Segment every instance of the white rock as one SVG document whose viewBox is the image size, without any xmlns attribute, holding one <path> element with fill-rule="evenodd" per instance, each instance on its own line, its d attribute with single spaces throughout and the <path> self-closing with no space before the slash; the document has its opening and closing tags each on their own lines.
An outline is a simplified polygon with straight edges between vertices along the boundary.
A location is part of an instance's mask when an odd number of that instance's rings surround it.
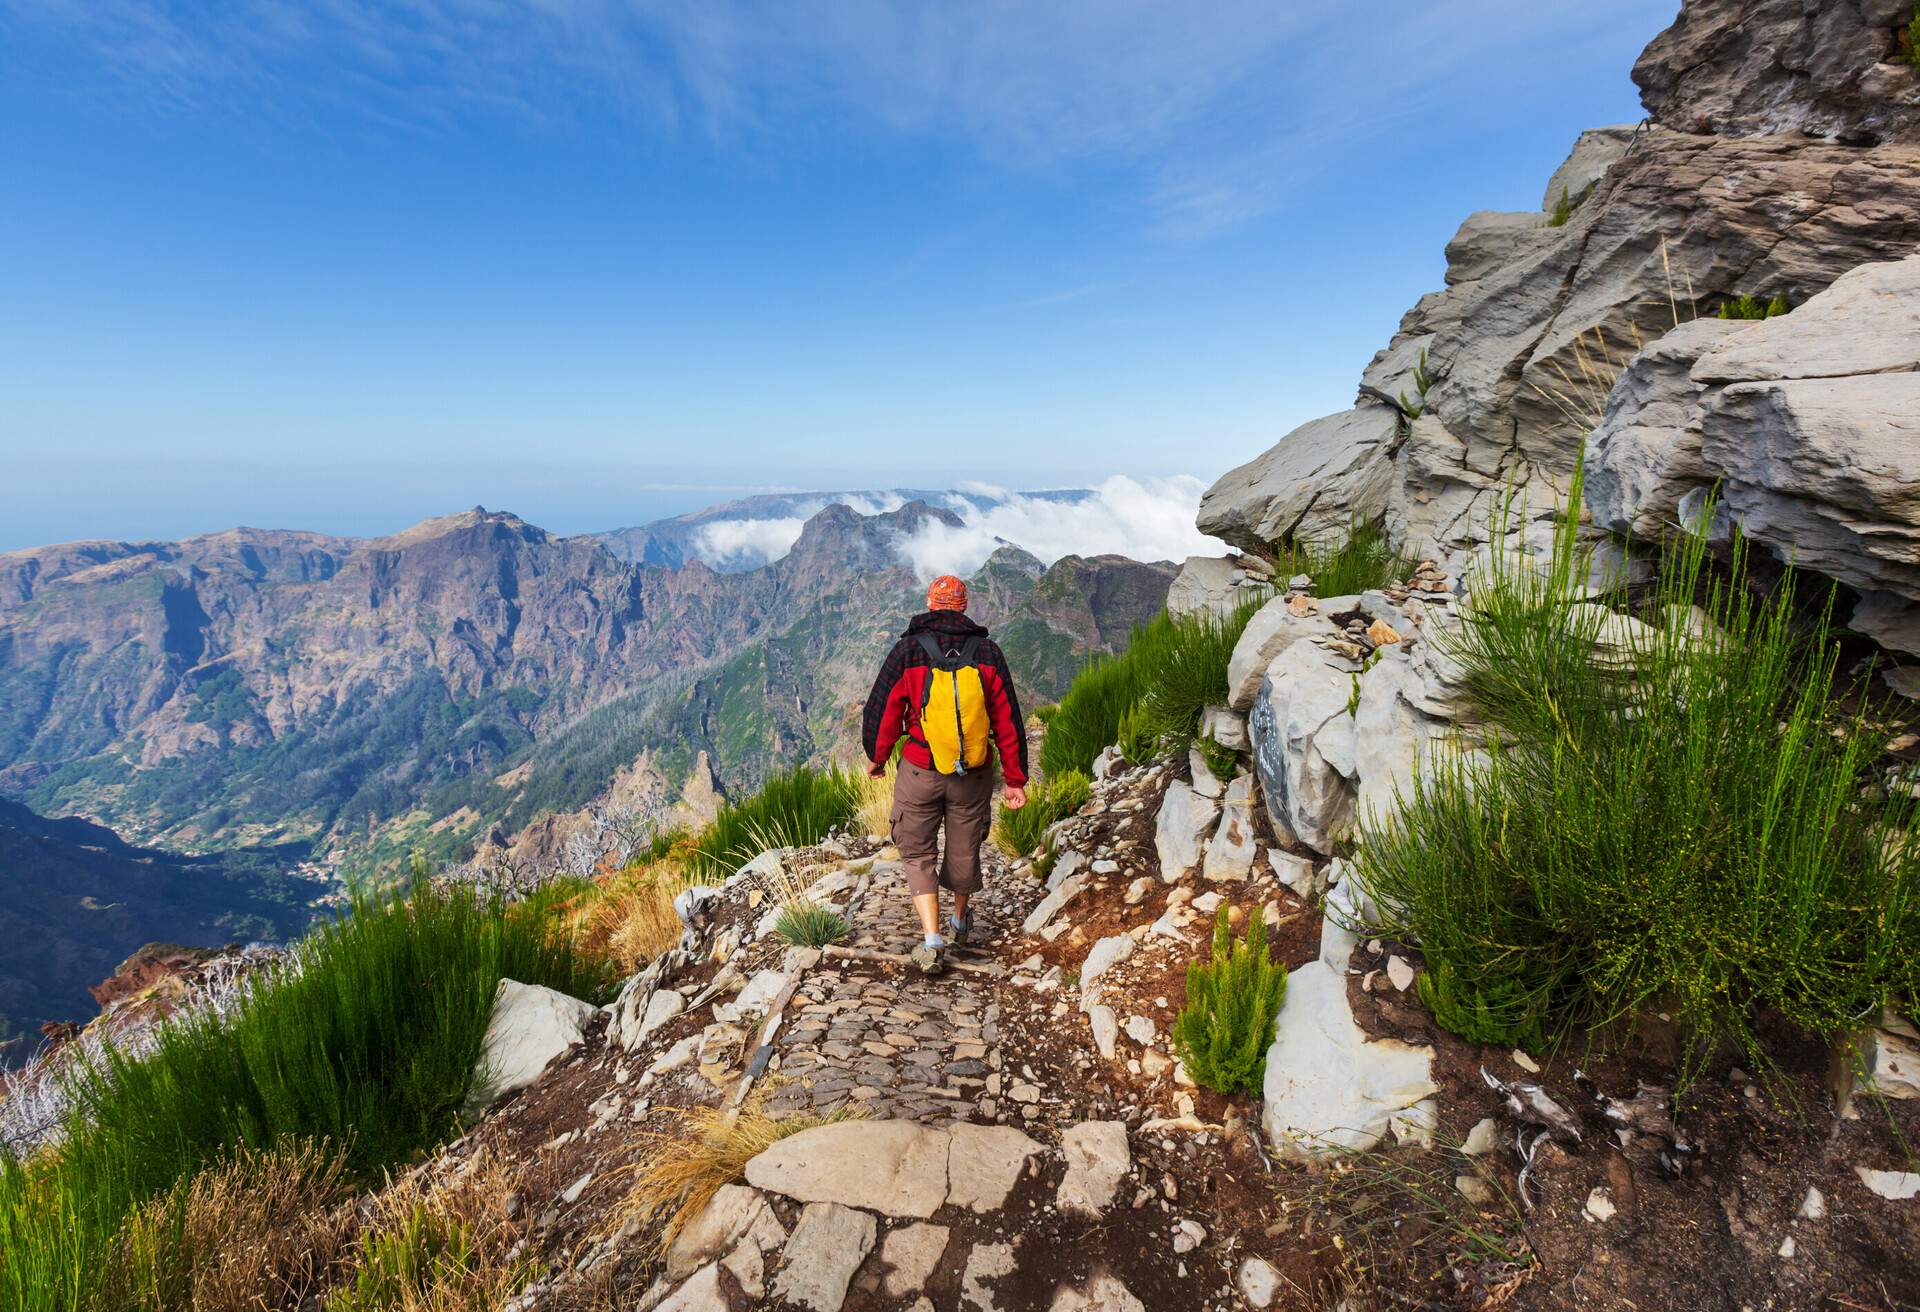
<svg viewBox="0 0 1920 1312">
<path fill-rule="evenodd" d="M 1058 912 L 1081 893 L 1087 885 L 1088 875 L 1078 874 L 1067 879 L 1052 890 L 1035 906 L 1022 925 L 1023 933 L 1038 934 L 1049 924 Z"/>
<path fill-rule="evenodd" d="M 781 1246 L 786 1233 L 761 1194 L 752 1188 L 735 1184 L 721 1186 L 705 1209 L 682 1229 L 669 1247 L 665 1259 L 665 1274 L 670 1281 L 684 1280 L 697 1269 L 725 1255 L 746 1239 L 752 1238 L 764 1251 Z"/>
<path fill-rule="evenodd" d="M 1487 1206 L 1493 1203 L 1497 1197 L 1497 1193 L 1489 1183 L 1478 1176 L 1467 1174 L 1459 1174 L 1454 1179 L 1455 1189 L 1476 1206 Z"/>
<path fill-rule="evenodd" d="M 686 999 L 674 990 L 662 988 L 655 991 L 649 1001 L 637 1030 L 638 1039 L 643 1040 L 686 1009 Z"/>
<path fill-rule="evenodd" d="M 1175 1254 L 1184 1254 L 1192 1251 L 1204 1243 L 1207 1236 L 1207 1230 L 1197 1222 L 1189 1219 L 1183 1219 L 1176 1223 L 1172 1245 Z"/>
<path fill-rule="evenodd" d="M 1121 1184 L 1132 1167 L 1125 1122 L 1117 1121 L 1082 1122 L 1070 1128 L 1061 1136 L 1061 1152 L 1066 1162 L 1066 1171 L 1058 1187 L 1055 1201 L 1062 1209 L 1098 1215 L 1111 1204 Z"/>
<path fill-rule="evenodd" d="M 1146 1312 L 1146 1308 L 1119 1279 L 1109 1274 L 1101 1274 L 1089 1281 L 1084 1291 L 1068 1286 L 1058 1290 L 1047 1312 Z"/>
<path fill-rule="evenodd" d="M 960 1303 L 961 1312 L 1002 1312 L 988 1283 L 1011 1274 L 1017 1267 L 1012 1244 L 976 1242 L 962 1271 Z"/>
<path fill-rule="evenodd" d="M 874 1244 L 877 1226 L 873 1215 L 834 1203 L 811 1202 L 804 1208 L 787 1244 L 776 1288 L 778 1294 L 789 1302 L 821 1312 L 839 1312 L 853 1276 Z"/>
<path fill-rule="evenodd" d="M 584 1040 L 584 1031 L 600 1010 L 590 1004 L 548 988 L 502 978 L 499 984 L 466 1104 L 468 1115 L 474 1115 L 505 1095 L 536 1083 L 551 1061 Z"/>
<path fill-rule="evenodd" d="M 1103 1058 L 1113 1059 L 1118 1031 L 1117 1017 L 1112 1007 L 1101 1004 L 1093 1004 L 1086 1008 L 1096 1048 Z"/>
<path fill-rule="evenodd" d="M 1240 715 L 1243 735 L 1245 731 L 1245 713 L 1254 703 L 1268 668 L 1274 659 L 1295 642 L 1313 635 L 1331 635 L 1334 631 L 1332 624 L 1320 614 L 1297 616 L 1291 613 L 1285 598 L 1276 596 L 1252 616 L 1237 642 L 1229 661 L 1228 680 L 1228 709 Z"/>
<path fill-rule="evenodd" d="M 1189 748 L 1189 766 L 1192 790 L 1205 798 L 1219 798 L 1222 794 L 1224 783 L 1213 774 L 1196 745 Z"/>
<path fill-rule="evenodd" d="M 1785 1260 L 1793 1257 L 1797 1250 L 1794 1238 L 1790 1235 L 1783 1239 L 1777 1250 L 1777 1255 Z"/>
<path fill-rule="evenodd" d="M 1495 1149 L 1499 1143 L 1499 1127 L 1496 1120 L 1490 1117 L 1481 1119 L 1471 1128 L 1461 1146 L 1461 1152 L 1469 1156 L 1481 1156 Z"/>
<path fill-rule="evenodd" d="M 1280 1287 L 1279 1273 L 1267 1262 L 1259 1257 L 1251 1256 L 1242 1261 L 1236 1273 L 1235 1283 L 1242 1297 L 1255 1309 L 1265 1309 L 1270 1306 Z"/>
<path fill-rule="evenodd" d="M 1086 865 L 1087 859 L 1085 854 L 1076 849 L 1070 848 L 1061 852 L 1047 878 L 1047 888 L 1049 892 L 1057 891 L 1060 887 L 1073 877 Z"/>
<path fill-rule="evenodd" d="M 705 1267 L 683 1283 L 656 1306 L 654 1312 L 731 1312 L 721 1281 L 719 1264 L 715 1263 Z"/>
<path fill-rule="evenodd" d="M 1591 1190 L 1584 1204 L 1583 1213 L 1587 1220 L 1605 1223 L 1616 1215 L 1617 1209 L 1607 1188 L 1603 1186 Z"/>
<path fill-rule="evenodd" d="M 1267 853 L 1269 864 L 1281 884 L 1303 899 L 1309 898 L 1320 890 L 1315 871 L 1315 863 L 1309 858 L 1293 854 L 1277 848 L 1270 848 Z"/>
<path fill-rule="evenodd" d="M 948 1204 L 986 1214 L 1002 1208 L 1030 1158 L 1041 1152 L 1042 1146 L 1014 1127 L 959 1122 L 949 1127 L 950 1144 Z"/>
<path fill-rule="evenodd" d="M 1152 1019 L 1141 1015 L 1131 1015 L 1125 1021 L 1124 1030 L 1133 1041 L 1143 1046 L 1151 1045 L 1156 1038 L 1157 1030 L 1155 1023 Z"/>
<path fill-rule="evenodd" d="M 1201 735 L 1211 738 L 1222 747 L 1235 752 L 1247 751 L 1249 745 L 1244 714 L 1225 706 L 1209 706 L 1203 710 L 1200 729 Z"/>
<path fill-rule="evenodd" d="M 1541 1067 L 1523 1050 L 1515 1048 L 1509 1054 L 1511 1060 L 1522 1069 L 1530 1073 L 1539 1073 Z"/>
<path fill-rule="evenodd" d="M 1220 615 L 1233 610 L 1238 594 L 1234 564 L 1227 557 L 1188 557 L 1169 588 L 1165 605 L 1168 615 L 1177 619 L 1208 613 Z"/>
<path fill-rule="evenodd" d="M 1638 128 L 1637 123 L 1587 129 L 1581 133 L 1568 157 L 1556 170 L 1548 182 L 1541 209 L 1550 213 L 1556 208 L 1563 194 L 1575 206 L 1625 154 Z"/>
<path fill-rule="evenodd" d="M 918 1293 L 936 1269 L 948 1246 L 950 1234 L 948 1227 L 924 1223 L 911 1224 L 890 1232 L 882 1243 L 880 1257 L 888 1269 L 883 1281 L 883 1288 L 888 1297 L 899 1298 Z"/>
<path fill-rule="evenodd" d="M 780 992 L 787 984 L 789 977 L 784 970 L 766 969 L 756 973 L 738 995 L 729 1004 L 715 1004 L 714 1013 L 717 1019 L 732 1021 L 755 1015 L 764 1015 Z"/>
<path fill-rule="evenodd" d="M 1207 838 L 1218 818 L 1221 808 L 1219 799 L 1202 796 L 1184 781 L 1175 780 L 1169 786 L 1157 816 L 1155 844 L 1163 881 L 1173 883 L 1196 867 L 1202 859 Z"/>
<path fill-rule="evenodd" d="M 1439 1123 L 1439 1109 L 1436 1100 L 1429 1096 L 1390 1117 L 1389 1128 L 1397 1143 L 1431 1149 L 1434 1145 Z"/>
<path fill-rule="evenodd" d="M 1856 1174 L 1867 1188 L 1880 1197 L 1894 1201 L 1903 1201 L 1920 1195 L 1920 1173 L 1900 1171 L 1890 1171 L 1856 1167 Z"/>
<path fill-rule="evenodd" d="M 1253 817 L 1253 775 L 1240 775 L 1224 791 L 1220 820 L 1205 850 L 1202 866 L 1203 877 L 1209 880 L 1245 880 L 1259 851 Z"/>
<path fill-rule="evenodd" d="M 1347 531 L 1355 518 L 1372 519 L 1386 511 L 1388 490 L 1393 474 L 1391 450 L 1398 436 L 1398 414 L 1392 407 L 1370 403 L 1301 425 L 1256 459 L 1221 476 L 1203 496 L 1196 521 L 1201 531 L 1258 554 L 1282 538 L 1317 540 Z"/>
<path fill-rule="evenodd" d="M 1828 1210 L 1824 1195 L 1817 1187 L 1809 1186 L 1807 1193 L 1797 1213 L 1800 1218 L 1816 1220 L 1825 1218 Z"/>
<path fill-rule="evenodd" d="M 1345 974 L 1316 959 L 1293 971 L 1267 1055 L 1262 1126 L 1274 1150 L 1290 1160 L 1303 1161 L 1344 1151 L 1372 1149 L 1388 1131 L 1391 1118 L 1438 1091 L 1431 1075 L 1433 1049 L 1388 1039 L 1369 1040 L 1351 1015 Z"/>
<path fill-rule="evenodd" d="M 1080 973 L 1081 998 L 1084 1006 L 1094 995 L 1093 990 L 1107 970 L 1131 957 L 1136 947 L 1136 940 L 1129 934 L 1117 934 L 1099 940 L 1087 954 Z"/>
<path fill-rule="evenodd" d="M 1355 808 L 1354 720 L 1349 708 L 1355 685 L 1355 670 L 1338 658 L 1312 643 L 1295 643 L 1272 661 L 1248 717 L 1255 763 L 1266 808 L 1275 826 L 1318 852 L 1329 853 L 1351 824 Z"/>
<path fill-rule="evenodd" d="M 1890 1026 L 1883 1025 L 1866 1031 L 1855 1044 L 1855 1059 L 1862 1073 L 1862 1085 L 1884 1097 L 1902 1099 L 1920 1098 L 1920 1042 Z"/>
<path fill-rule="evenodd" d="M 816 1126 L 781 1139 L 747 1162 L 744 1172 L 749 1184 L 805 1202 L 831 1202 L 872 1209 L 888 1216 L 926 1218 L 946 1202 L 949 1141 L 946 1131 L 903 1120 L 854 1120 Z"/>
<path fill-rule="evenodd" d="M 1121 770 L 1126 764 L 1117 747 L 1111 745 L 1102 749 L 1096 756 L 1091 767 L 1091 778 L 1095 781 L 1101 781 L 1111 778 Z"/>
<path fill-rule="evenodd" d="M 1386 967 L 1387 976 L 1396 990 L 1404 992 L 1414 984 L 1416 976 L 1413 967 L 1398 955 L 1390 955 Z"/>
</svg>

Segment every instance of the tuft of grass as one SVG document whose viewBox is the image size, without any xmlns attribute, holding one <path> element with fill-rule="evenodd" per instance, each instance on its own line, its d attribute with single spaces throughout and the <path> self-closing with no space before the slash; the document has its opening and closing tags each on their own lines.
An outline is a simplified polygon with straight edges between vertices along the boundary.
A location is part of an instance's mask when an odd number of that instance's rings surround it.
<svg viewBox="0 0 1920 1312">
<path fill-rule="evenodd" d="M 581 950 L 606 959 L 619 973 L 630 974 L 677 944 L 683 929 L 672 903 L 688 882 L 675 864 L 664 861 L 635 865 L 596 880 L 589 891 L 567 909 L 567 917 Z"/>
<path fill-rule="evenodd" d="M 258 1308 L 301 1307 L 329 1285 L 334 1267 L 349 1249 L 355 1228 L 341 1152 L 321 1143 L 289 1140 L 269 1150 L 240 1149 L 232 1158 L 182 1181 L 140 1206 L 121 1227 L 106 1261 L 99 1303 L 128 1312 L 251 1312 Z"/>
<path fill-rule="evenodd" d="M 1223 745 L 1210 735 L 1203 735 L 1195 744 L 1209 772 L 1222 781 L 1232 781 L 1238 765 L 1238 755 L 1234 750 Z"/>
<path fill-rule="evenodd" d="M 864 835 L 890 836 L 895 774 L 893 769 L 876 778 L 862 770 L 854 778 L 857 791 L 855 810 L 856 827 Z"/>
<path fill-rule="evenodd" d="M 1132 630 L 1126 647 L 1119 655 L 1094 657 L 1077 675 L 1049 721 L 1040 754 L 1041 769 L 1047 776 L 1073 771 L 1087 774 L 1100 751 L 1118 741 L 1123 721 L 1137 707 L 1146 691 L 1148 669 L 1158 653 L 1174 641 L 1174 622 L 1164 612 Z"/>
<path fill-rule="evenodd" d="M 525 1240 L 531 1229 L 523 1209 L 518 1220 L 507 1215 L 512 1182 L 497 1165 L 484 1162 L 444 1183 L 424 1186 L 412 1179 L 391 1189 L 380 1198 L 375 1222 L 361 1235 L 350 1277 L 325 1302 L 326 1312 L 495 1312 L 514 1294 L 541 1274 L 543 1266 L 528 1254 Z"/>
<path fill-rule="evenodd" d="M 771 1118 L 756 1106 L 757 1098 L 733 1116 L 721 1108 L 694 1108 L 682 1115 L 670 1129 L 648 1129 L 639 1136 L 645 1147 L 633 1168 L 634 1180 L 627 1196 L 614 1209 L 609 1225 L 616 1231 L 633 1224 L 656 1254 L 665 1252 L 682 1230 L 705 1209 L 722 1186 L 743 1180 L 745 1164 L 778 1140 L 812 1127 L 865 1116 L 859 1108 L 842 1108 L 824 1115 Z"/>
<path fill-rule="evenodd" d="M 1263 1087 L 1266 1053 L 1287 985 L 1286 969 L 1269 959 L 1265 922 L 1257 912 L 1250 913 L 1244 937 L 1235 942 L 1230 929 L 1230 907 L 1224 902 L 1217 912 L 1209 960 L 1188 964 L 1187 1001 L 1174 1021 L 1172 1042 L 1186 1069 L 1197 1083 L 1220 1092 L 1258 1095 Z"/>
<path fill-rule="evenodd" d="M 723 805 L 713 821 L 691 844 L 689 857 L 695 876 L 714 881 L 726 878 L 761 852 L 771 848 L 810 846 L 851 823 L 861 803 L 861 787 L 856 776 L 835 765 L 822 770 L 803 765 L 770 776 L 760 791 L 745 801 Z"/>
<path fill-rule="evenodd" d="M 1342 1255 L 1345 1280 L 1364 1289 L 1429 1290 L 1437 1301 L 1452 1304 L 1461 1293 L 1471 1293 L 1470 1306 L 1485 1310 L 1502 1307 L 1539 1268 L 1527 1238 L 1522 1208 L 1501 1181 L 1481 1172 L 1480 1164 L 1451 1145 L 1440 1145 L 1432 1152 L 1377 1150 L 1341 1154 L 1320 1170 L 1291 1175 L 1284 1187 L 1294 1191 L 1316 1230 L 1331 1230 Z M 1490 1196 L 1485 1204 L 1473 1204 L 1462 1194 L 1454 1181 L 1466 1175 L 1482 1179 Z"/>
<path fill-rule="evenodd" d="M 1759 597 L 1742 542 L 1723 571 L 1709 570 L 1704 540 L 1683 538 L 1669 550 L 1637 619 L 1587 601 L 1587 553 L 1577 545 L 1582 473 L 1576 469 L 1567 510 L 1545 567 L 1495 554 L 1449 644 L 1477 710 L 1492 727 L 1474 753 L 1440 752 L 1395 814 L 1366 821 L 1356 859 L 1360 875 L 1388 915 L 1387 932 L 1417 936 L 1432 980 L 1422 991 L 1441 1022 L 1477 1039 L 1537 1047 L 1658 1009 L 1678 1019 L 1689 1037 L 1681 1083 L 1725 1040 L 1767 1069 L 1754 1018 L 1765 1012 L 1827 1040 L 1882 1011 L 1920 1001 L 1920 845 L 1905 840 L 1917 817 L 1914 798 L 1884 786 L 1877 769 L 1888 736 L 1847 704 L 1830 617 L 1832 601 L 1808 618 L 1795 613 L 1792 570 L 1769 597 Z"/>
<path fill-rule="evenodd" d="M 294 968 L 261 976 L 234 1010 L 223 1016 L 199 1015 L 163 1026 L 150 1053 L 137 1059 L 109 1050 L 101 1062 L 77 1070 L 62 1150 L 26 1163 L 0 1162 L 0 1304 L 25 1309 L 72 1309 L 87 1305 L 120 1222 L 140 1205 L 240 1149 L 268 1150 L 288 1138 L 341 1145 L 348 1175 L 365 1180 L 453 1134 L 501 977 L 541 984 L 596 1001 L 610 995 L 616 974 L 554 927 L 555 888 L 512 906 L 464 887 L 436 888 L 418 870 L 410 889 L 384 895 L 361 893 L 341 918 L 315 930 L 299 947 Z"/>
<path fill-rule="evenodd" d="M 796 901 L 786 905 L 776 920 L 773 931 L 790 946 L 817 948 L 841 941 L 851 932 L 847 921 L 833 909 L 808 901 Z"/>
<path fill-rule="evenodd" d="M 1312 593 L 1318 597 L 1352 596 L 1408 578 L 1419 564 L 1418 560 L 1392 547 L 1382 520 L 1354 521 L 1344 535 L 1316 542 L 1286 543 L 1276 545 L 1276 577 L 1283 581 L 1303 573 L 1311 578 Z"/>
<path fill-rule="evenodd" d="M 1078 771 L 1066 771 L 1030 786 L 1026 805 L 1015 812 L 1001 806 L 998 811 L 993 836 L 1003 852 L 1012 857 L 1025 857 L 1040 847 L 1046 828 L 1078 810 L 1090 798 L 1091 782 L 1087 775 Z"/>
</svg>

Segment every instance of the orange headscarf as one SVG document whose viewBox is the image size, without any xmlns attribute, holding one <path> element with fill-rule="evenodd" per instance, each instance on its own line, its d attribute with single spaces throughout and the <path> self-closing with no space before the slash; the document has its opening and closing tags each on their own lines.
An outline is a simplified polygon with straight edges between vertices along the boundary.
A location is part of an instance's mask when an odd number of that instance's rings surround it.
<svg viewBox="0 0 1920 1312">
<path fill-rule="evenodd" d="M 930 611 L 946 610 L 965 611 L 968 600 L 966 584 L 960 578 L 950 575 L 943 575 L 933 580 L 929 587 L 927 595 L 927 606 Z"/>
</svg>

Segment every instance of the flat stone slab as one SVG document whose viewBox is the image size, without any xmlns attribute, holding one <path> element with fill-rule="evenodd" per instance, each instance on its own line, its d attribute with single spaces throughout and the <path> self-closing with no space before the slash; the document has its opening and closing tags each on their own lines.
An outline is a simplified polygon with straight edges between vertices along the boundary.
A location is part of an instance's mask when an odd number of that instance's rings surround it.
<svg viewBox="0 0 1920 1312">
<path fill-rule="evenodd" d="M 776 1292 L 788 1302 L 820 1312 L 839 1312 L 851 1280 L 875 1242 L 877 1225 L 871 1214 L 831 1203 L 811 1203 L 804 1208 L 785 1249 L 785 1263 L 776 1282 Z"/>
<path fill-rule="evenodd" d="M 1121 1184 L 1132 1166 L 1125 1122 L 1116 1121 L 1082 1122 L 1068 1129 L 1062 1136 L 1061 1149 L 1068 1168 L 1059 1185 L 1056 1200 L 1063 1210 L 1099 1215 L 1112 1203 Z"/>
<path fill-rule="evenodd" d="M 888 1269 L 883 1281 L 884 1292 L 891 1298 L 901 1298 L 918 1293 L 933 1274 L 946 1250 L 951 1235 L 948 1227 L 924 1223 L 914 1223 L 895 1230 L 888 1234 L 881 1247 L 880 1258 Z"/>
<path fill-rule="evenodd" d="M 809 1128 L 778 1141 L 748 1162 L 744 1171 L 749 1184 L 809 1203 L 835 1203 L 870 1209 L 894 1217 L 927 1218 L 947 1200 L 949 1137 L 946 1131 L 905 1120 L 850 1120 Z"/>
<path fill-rule="evenodd" d="M 1041 1145 L 1011 1126 L 986 1126 L 963 1123 L 949 1127 L 950 1149 L 948 1164 L 948 1202 L 955 1206 L 965 1206 L 983 1214 L 1002 1208 L 1030 1158 L 1042 1150 Z"/>
</svg>

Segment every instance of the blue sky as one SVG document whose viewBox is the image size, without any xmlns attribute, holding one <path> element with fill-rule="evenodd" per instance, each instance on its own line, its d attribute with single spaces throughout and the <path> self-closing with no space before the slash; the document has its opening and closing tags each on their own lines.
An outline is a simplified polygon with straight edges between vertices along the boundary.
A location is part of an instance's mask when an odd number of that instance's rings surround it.
<svg viewBox="0 0 1920 1312">
<path fill-rule="evenodd" d="M 0 0 L 0 549 L 83 536 L 173 536 L 242 522 L 368 534 L 479 501 L 569 532 L 640 521 L 751 489 L 987 482 L 1019 487 L 1094 483 L 1111 474 L 1217 476 L 1305 420 L 1348 404 L 1360 370 L 1416 296 L 1440 284 L 1443 242 L 1471 209 L 1531 207 L 1580 128 L 1640 116 L 1627 69 L 1675 1 L 1218 4 L 739 4 L 724 0 L 308 0 Z"/>
</svg>

